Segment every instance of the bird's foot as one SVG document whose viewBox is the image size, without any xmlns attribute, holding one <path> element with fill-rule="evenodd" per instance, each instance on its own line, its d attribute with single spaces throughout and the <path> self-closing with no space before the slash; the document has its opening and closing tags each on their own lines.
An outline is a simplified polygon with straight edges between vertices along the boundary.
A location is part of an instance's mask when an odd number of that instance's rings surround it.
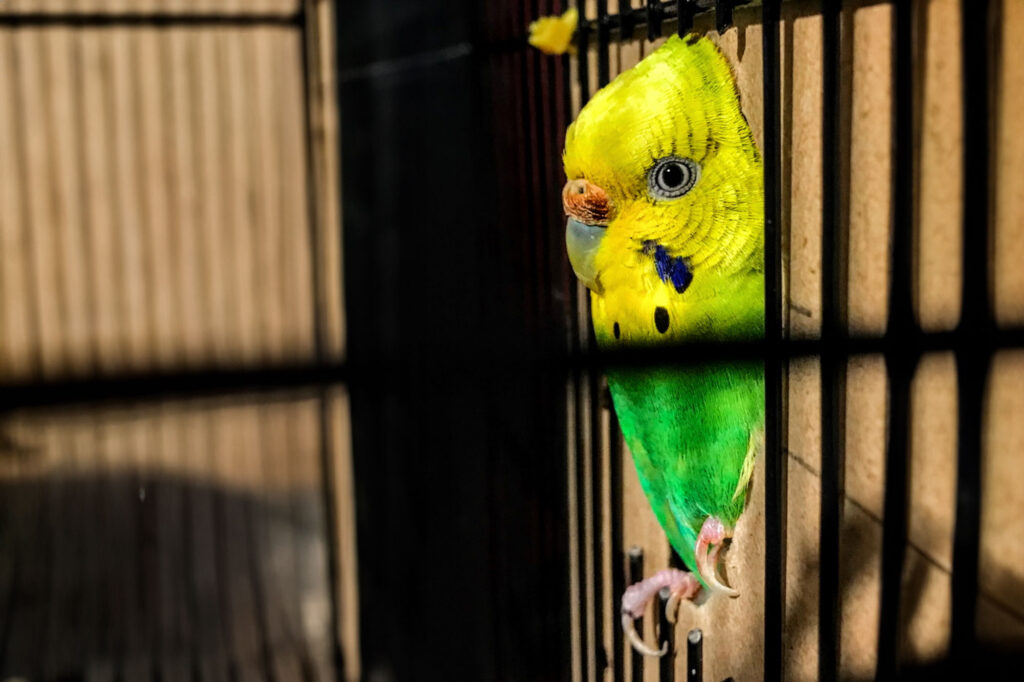
<svg viewBox="0 0 1024 682">
<path fill-rule="evenodd" d="M 692 599 L 700 589 L 700 583 L 691 573 L 668 567 L 643 580 L 628 587 L 623 594 L 621 604 L 621 616 L 623 629 L 634 649 L 644 655 L 661 656 L 667 652 L 667 642 L 659 649 L 655 649 L 647 645 L 636 631 L 634 621 L 642 617 L 649 602 L 653 600 L 662 588 L 669 588 L 671 595 L 666 604 L 666 618 L 674 624 L 679 603 L 683 599 Z"/>
<path fill-rule="evenodd" d="M 734 598 L 739 596 L 739 592 L 725 584 L 718 578 L 717 572 L 718 554 L 725 540 L 732 537 L 732 530 L 726 527 L 717 517 L 709 516 L 703 524 L 695 546 L 695 551 L 697 570 L 704 582 L 713 590 Z"/>
</svg>

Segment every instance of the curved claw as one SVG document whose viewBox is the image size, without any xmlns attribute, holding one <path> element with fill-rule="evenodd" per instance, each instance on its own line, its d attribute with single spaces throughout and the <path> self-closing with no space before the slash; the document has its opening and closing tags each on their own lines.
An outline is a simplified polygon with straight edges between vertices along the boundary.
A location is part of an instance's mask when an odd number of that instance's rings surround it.
<svg viewBox="0 0 1024 682">
<path fill-rule="evenodd" d="M 700 588 L 700 584 L 691 573 L 672 568 L 666 568 L 643 580 L 628 587 L 622 596 L 621 609 L 622 627 L 634 649 L 645 655 L 654 656 L 663 656 L 668 650 L 668 643 L 664 643 L 661 650 L 654 649 L 644 643 L 640 635 L 636 632 L 634 620 L 642 617 L 647 606 L 663 588 L 668 588 L 671 594 L 666 603 L 666 618 L 674 624 L 680 600 L 694 597 Z"/>
<path fill-rule="evenodd" d="M 703 580 L 711 589 L 722 593 L 732 598 L 739 597 L 739 592 L 725 584 L 717 576 L 717 561 L 722 542 L 731 535 L 731 531 L 727 531 L 721 521 L 714 517 L 708 517 L 704 522 L 696 543 L 695 550 L 697 570 Z"/>
<path fill-rule="evenodd" d="M 665 615 L 666 619 L 670 624 L 675 625 L 678 613 L 678 608 L 683 595 L 676 592 L 673 592 L 665 604 Z"/>
<path fill-rule="evenodd" d="M 622 612 L 622 627 L 632 646 L 635 650 L 644 655 L 659 657 L 664 655 L 668 650 L 668 642 L 664 642 L 660 650 L 649 647 L 643 640 L 636 630 L 633 618 L 628 612 Z"/>
<path fill-rule="evenodd" d="M 665 610 L 666 620 L 670 623 L 674 625 L 677 619 L 680 602 L 685 599 L 693 599 L 701 588 L 700 584 L 694 576 L 690 573 L 683 573 L 681 572 L 676 575 L 676 579 L 670 586 L 672 590 L 670 596 L 665 605 Z"/>
</svg>

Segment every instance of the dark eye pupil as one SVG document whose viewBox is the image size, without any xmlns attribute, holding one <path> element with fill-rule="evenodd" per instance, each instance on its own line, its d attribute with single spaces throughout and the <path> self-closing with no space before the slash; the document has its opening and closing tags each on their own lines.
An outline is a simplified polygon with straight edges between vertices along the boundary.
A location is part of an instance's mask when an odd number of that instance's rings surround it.
<svg viewBox="0 0 1024 682">
<path fill-rule="evenodd" d="M 681 166 L 675 163 L 671 163 L 664 166 L 661 173 L 662 185 L 668 189 L 677 188 L 683 184 L 684 178 L 684 172 Z"/>
</svg>

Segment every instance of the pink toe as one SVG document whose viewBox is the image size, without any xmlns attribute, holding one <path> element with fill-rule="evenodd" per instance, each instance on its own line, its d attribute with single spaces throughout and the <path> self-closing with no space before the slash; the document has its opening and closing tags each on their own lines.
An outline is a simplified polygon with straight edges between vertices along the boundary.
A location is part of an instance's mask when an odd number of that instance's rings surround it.
<svg viewBox="0 0 1024 682">
<path fill-rule="evenodd" d="M 647 605 L 658 593 L 664 587 L 668 587 L 675 591 L 678 586 L 685 586 L 688 581 L 696 582 L 689 573 L 676 569 L 668 568 L 657 572 L 644 580 L 629 586 L 623 594 L 621 604 L 621 612 L 630 616 L 635 619 L 643 616 Z"/>
<path fill-rule="evenodd" d="M 718 517 L 708 516 L 703 524 L 700 533 L 700 538 L 704 540 L 707 544 L 714 545 L 721 543 L 725 538 L 729 537 L 731 533 Z"/>
</svg>

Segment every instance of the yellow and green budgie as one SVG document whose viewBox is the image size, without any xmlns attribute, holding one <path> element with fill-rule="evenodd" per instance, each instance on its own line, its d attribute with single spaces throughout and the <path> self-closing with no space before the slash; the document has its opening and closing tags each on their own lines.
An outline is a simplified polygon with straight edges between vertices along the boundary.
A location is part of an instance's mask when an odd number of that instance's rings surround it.
<svg viewBox="0 0 1024 682">
<path fill-rule="evenodd" d="M 647 346 L 691 340 L 756 339 L 764 334 L 763 225 L 762 166 L 752 133 L 742 113 L 733 74 L 724 56 L 708 38 L 693 36 L 670 38 L 663 46 L 594 95 L 567 130 L 564 154 L 567 251 L 576 275 L 590 290 L 594 331 L 599 347 Z M 609 369 L 608 382 L 618 418 L 648 501 L 675 550 L 697 575 L 668 568 L 627 589 L 622 601 L 623 624 L 635 648 L 652 655 L 663 653 L 644 644 L 632 626 L 661 587 L 670 587 L 675 601 L 694 596 L 701 586 L 732 596 L 738 595 L 717 577 L 718 553 L 744 509 L 755 458 L 764 445 L 764 374 L 761 362 L 720 362 L 707 364 Z"/>
</svg>

